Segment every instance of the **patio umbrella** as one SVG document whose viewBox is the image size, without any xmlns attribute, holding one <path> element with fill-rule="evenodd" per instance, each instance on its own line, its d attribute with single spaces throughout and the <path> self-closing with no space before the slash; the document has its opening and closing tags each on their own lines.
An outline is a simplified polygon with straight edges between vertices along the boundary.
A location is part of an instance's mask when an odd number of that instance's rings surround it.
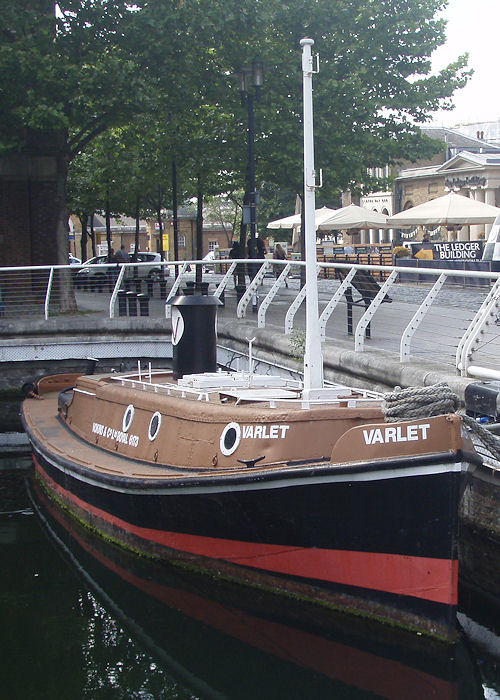
<svg viewBox="0 0 500 700">
<path fill-rule="evenodd" d="M 388 228 L 387 223 L 387 217 L 384 215 L 372 210 L 352 204 L 351 204 L 333 212 L 332 216 L 322 221 L 317 229 L 326 230 L 368 229 L 373 229 Z"/>
<path fill-rule="evenodd" d="M 500 213 L 500 209 L 482 202 L 454 193 L 450 193 L 399 213 L 389 218 L 388 223 L 391 227 L 421 225 L 463 226 L 468 225 L 492 223 Z"/>
<path fill-rule="evenodd" d="M 269 222 L 266 228 L 277 229 L 290 229 L 301 224 L 301 214 L 299 213 L 284 218 Z M 323 220 L 330 217 L 336 210 L 323 207 L 322 208 L 315 210 L 315 221 L 316 229 L 320 225 Z"/>
</svg>

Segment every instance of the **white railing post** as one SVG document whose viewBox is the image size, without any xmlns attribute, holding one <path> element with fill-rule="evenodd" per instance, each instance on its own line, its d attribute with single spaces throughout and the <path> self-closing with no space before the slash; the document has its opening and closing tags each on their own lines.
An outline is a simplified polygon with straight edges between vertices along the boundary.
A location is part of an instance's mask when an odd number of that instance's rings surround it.
<svg viewBox="0 0 500 700">
<path fill-rule="evenodd" d="M 185 261 L 180 269 L 179 274 L 174 283 L 165 301 L 165 318 L 171 318 L 171 307 L 169 303 L 168 303 L 173 296 L 175 296 L 178 289 L 181 283 L 183 276 L 187 269 L 189 262 Z"/>
<path fill-rule="evenodd" d="M 265 261 L 261 266 L 255 277 L 251 281 L 245 292 L 237 305 L 237 317 L 242 318 L 245 316 L 247 307 L 255 292 L 257 292 L 259 286 L 270 266 L 270 261 Z M 259 264 L 259 259 L 252 259 L 252 264 Z"/>
<path fill-rule="evenodd" d="M 115 304 L 117 296 L 125 271 L 127 264 L 120 265 L 120 270 L 110 298 L 109 309 L 109 317 L 114 319 L 115 313 Z"/>
<path fill-rule="evenodd" d="M 306 296 L 307 286 L 308 285 L 304 284 L 290 305 L 285 316 L 285 320 L 284 331 L 286 335 L 291 334 L 293 327 L 294 318 L 297 312 L 300 307 Z M 320 270 L 320 265 L 317 265 L 316 274 L 318 274 Z"/>
<path fill-rule="evenodd" d="M 378 309 L 387 293 L 395 281 L 399 273 L 397 270 L 393 270 L 378 292 L 358 323 L 355 332 L 355 351 L 360 352 L 364 351 L 365 332 L 368 325 Z"/>
<path fill-rule="evenodd" d="M 479 331 L 476 334 L 476 329 L 480 326 L 483 316 L 490 314 L 490 306 L 492 300 L 498 300 L 500 293 L 500 276 L 493 285 L 459 342 L 456 352 L 456 368 L 460 371 L 462 376 L 466 376 L 467 354 L 464 347 L 469 344 L 470 337 L 477 338 Z"/>
<path fill-rule="evenodd" d="M 462 348 L 460 363 L 458 368 L 463 376 L 467 376 L 467 370 L 473 355 L 477 350 L 477 345 L 479 344 L 481 335 L 485 326 L 492 320 L 496 319 L 499 310 L 500 300 L 497 296 L 492 296 L 480 315 L 477 316 L 472 332 L 469 333 L 467 339 Z"/>
<path fill-rule="evenodd" d="M 326 326 L 329 319 L 340 299 L 350 284 L 352 279 L 356 273 L 356 269 L 352 268 L 342 282 L 340 286 L 326 306 L 319 318 L 320 337 L 322 342 L 324 342 L 326 335 Z"/>
<path fill-rule="evenodd" d="M 410 358 L 410 352 L 411 340 L 414 334 L 427 313 L 435 298 L 447 279 L 447 275 L 443 272 L 437 280 L 412 318 L 409 323 L 403 331 L 400 343 L 400 363 L 408 362 Z"/>
<path fill-rule="evenodd" d="M 258 327 L 265 327 L 265 318 L 267 310 L 277 293 L 279 289 L 285 282 L 291 267 L 291 263 L 287 263 L 284 267 L 279 276 L 262 302 L 258 310 Z"/>
<path fill-rule="evenodd" d="M 235 260 L 230 265 L 224 276 L 221 281 L 218 285 L 214 293 L 215 297 L 219 298 L 224 290 L 236 267 L 237 263 Z"/>
<path fill-rule="evenodd" d="M 48 320 L 49 314 L 49 310 L 50 296 L 52 287 L 54 271 L 54 267 L 50 268 L 49 278 L 46 291 L 44 307 L 44 314 L 45 320 Z"/>
</svg>

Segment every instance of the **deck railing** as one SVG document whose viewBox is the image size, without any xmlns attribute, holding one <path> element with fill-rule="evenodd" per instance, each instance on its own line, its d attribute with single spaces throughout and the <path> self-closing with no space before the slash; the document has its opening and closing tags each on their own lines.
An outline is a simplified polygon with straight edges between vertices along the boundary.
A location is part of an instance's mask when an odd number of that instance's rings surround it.
<svg viewBox="0 0 500 700">
<path fill-rule="evenodd" d="M 399 353 L 400 363 L 436 361 L 452 366 L 463 376 L 484 376 L 500 378 L 500 313 L 500 273 L 432 268 L 318 262 L 318 281 L 320 300 L 320 328 L 323 341 L 341 341 L 360 354 L 369 350 L 388 350 Z M 172 297 L 195 285 L 195 267 L 201 265 L 209 291 L 225 303 L 219 314 L 220 319 L 242 319 L 247 316 L 260 328 L 271 326 L 287 335 L 294 334 L 298 345 L 304 326 L 304 300 L 307 293 L 300 280 L 301 261 L 251 261 L 255 269 L 247 268 L 248 261 L 224 261 L 214 260 L 156 264 L 140 263 L 83 266 L 0 267 L 0 338 L 15 332 L 15 321 L 44 320 L 70 317 L 109 318 L 128 317 L 133 327 L 134 318 L 144 316 L 169 317 Z M 236 289 L 236 273 L 245 271 L 246 287 Z M 86 268 L 96 268 L 90 274 L 80 273 Z"/>
</svg>

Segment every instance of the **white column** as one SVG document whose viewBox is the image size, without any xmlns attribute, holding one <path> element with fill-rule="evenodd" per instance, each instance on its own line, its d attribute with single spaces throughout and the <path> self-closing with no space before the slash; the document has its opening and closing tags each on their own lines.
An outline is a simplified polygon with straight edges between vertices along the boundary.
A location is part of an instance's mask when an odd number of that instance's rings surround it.
<svg viewBox="0 0 500 700">
<path fill-rule="evenodd" d="M 472 226 L 464 226 L 458 231 L 457 238 L 458 241 L 467 241 L 471 240 L 471 236 Z M 472 191 L 465 192 L 460 190 L 459 194 L 465 196 L 469 197 L 474 200 L 474 192 Z"/>
<path fill-rule="evenodd" d="M 377 242 L 377 231 L 374 229 L 369 229 L 369 239 L 370 245 L 375 245 Z"/>
<path fill-rule="evenodd" d="M 495 189 L 491 188 L 485 188 L 485 203 L 492 206 L 496 206 L 496 194 Z M 485 227 L 485 234 L 486 240 L 492 227 L 492 224 L 486 224 Z"/>
<path fill-rule="evenodd" d="M 485 227 L 484 223 L 479 225 L 474 225 L 470 227 L 470 240 L 479 240 L 479 234 L 485 232 Z M 484 190 L 480 189 L 472 190 L 473 198 L 477 201 L 484 202 L 485 195 Z"/>
</svg>

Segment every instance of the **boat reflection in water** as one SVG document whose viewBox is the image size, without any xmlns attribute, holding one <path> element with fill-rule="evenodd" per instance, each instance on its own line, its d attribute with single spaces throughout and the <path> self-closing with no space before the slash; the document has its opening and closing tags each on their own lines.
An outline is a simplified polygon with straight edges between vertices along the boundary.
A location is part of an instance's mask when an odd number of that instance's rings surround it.
<svg viewBox="0 0 500 700">
<path fill-rule="evenodd" d="M 159 663 L 200 698 L 302 698 L 339 698 L 358 699 L 378 697 L 396 700 L 421 700 L 430 698 L 453 700 L 483 698 L 482 687 L 472 660 L 462 644 L 449 645 L 375 624 L 371 626 L 352 616 L 344 617 L 260 591 L 201 576 L 181 568 L 135 556 L 106 542 L 80 526 L 50 501 L 34 482 L 31 489 L 34 507 L 49 534 L 83 576 L 107 611 L 115 616 L 136 642 L 145 647 Z"/>
</svg>

